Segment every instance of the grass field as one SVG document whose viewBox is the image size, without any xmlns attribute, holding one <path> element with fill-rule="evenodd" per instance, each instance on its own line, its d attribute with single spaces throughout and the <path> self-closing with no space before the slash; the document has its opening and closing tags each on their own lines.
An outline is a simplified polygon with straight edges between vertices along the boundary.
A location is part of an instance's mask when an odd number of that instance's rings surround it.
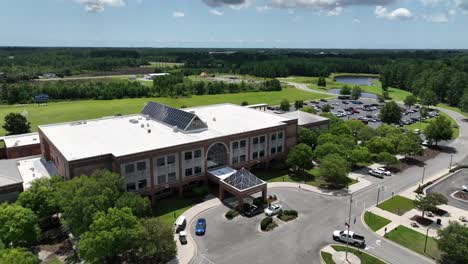
<svg viewBox="0 0 468 264">
<path fill-rule="evenodd" d="M 259 170 L 254 174 L 261 179 L 267 182 L 290 182 L 305 183 L 317 187 L 321 187 L 326 182 L 320 178 L 320 173 L 318 168 L 315 168 L 308 171 L 309 175 L 305 177 L 301 177 L 293 175 L 290 175 L 288 169 L 272 169 L 268 171 Z M 356 180 L 351 180 L 350 185 L 358 182 Z"/>
<path fill-rule="evenodd" d="M 318 77 L 313 77 L 293 76 L 286 78 L 281 79 L 281 80 L 306 84 L 310 87 L 317 90 L 323 90 L 325 91 L 331 89 L 339 89 L 345 84 L 336 82 L 332 78 L 339 76 L 348 76 L 352 75 L 359 76 L 370 76 L 374 77 L 376 75 L 362 74 L 351 74 L 341 73 L 339 74 L 331 75 L 330 78 L 326 78 L 327 87 L 320 87 L 317 85 Z M 393 88 L 388 88 L 389 95 L 392 99 L 398 101 L 403 101 L 407 96 L 412 94 L 407 91 L 402 90 Z M 378 94 L 382 94 L 381 81 L 376 81 L 374 86 L 360 86 L 363 92 Z"/>
<path fill-rule="evenodd" d="M 322 258 L 326 264 L 335 264 L 335 263 L 332 258 L 332 254 L 331 254 L 327 252 L 323 252 L 322 250 L 321 255 Z"/>
<path fill-rule="evenodd" d="M 405 126 L 405 128 L 410 129 L 414 131 L 416 129 L 420 129 L 421 132 L 425 131 L 424 130 L 434 118 L 430 118 L 432 119 L 429 119 L 417 122 L 413 124 Z M 442 112 L 439 113 L 441 114 L 439 115 L 444 116 L 450 120 L 451 124 L 455 127 L 453 130 L 452 140 L 458 138 L 460 133 L 459 128 L 456 121 L 448 115 Z"/>
<path fill-rule="evenodd" d="M 188 199 L 181 198 L 177 197 L 170 197 L 157 201 L 157 206 L 153 213 L 153 216 L 159 218 L 162 223 L 172 226 L 178 217 L 184 212 L 188 209 L 195 205 L 196 203 Z"/>
<path fill-rule="evenodd" d="M 178 66 L 182 66 L 184 65 L 183 63 L 171 62 L 149 62 L 149 65 L 143 65 L 139 67 L 150 68 L 152 67 L 157 68 L 173 68 Z"/>
<path fill-rule="evenodd" d="M 355 249 L 356 248 L 348 248 L 348 252 L 350 252 L 360 258 L 361 262 L 361 264 L 385 264 L 385 262 L 384 262 L 379 259 L 368 254 L 363 252 L 363 251 Z M 346 247 L 344 246 L 331 245 L 337 251 L 346 251 Z"/>
<path fill-rule="evenodd" d="M 462 112 L 458 107 L 448 106 L 450 105 L 440 103 L 440 104 L 436 105 L 439 107 L 451 110 L 459 113 L 465 116 L 466 117 L 468 117 L 468 113 Z"/>
<path fill-rule="evenodd" d="M 376 231 L 380 229 L 390 223 L 391 223 L 391 221 L 383 217 L 377 215 L 370 212 L 365 212 L 364 216 L 364 220 L 367 225 L 374 231 Z"/>
<path fill-rule="evenodd" d="M 382 209 L 393 213 L 398 215 L 402 215 L 415 207 L 413 201 L 413 200 L 400 196 L 396 196 L 394 197 L 389 199 L 384 202 L 379 204 L 378 207 Z"/>
<path fill-rule="evenodd" d="M 431 237 L 428 238 L 426 253 L 424 251 L 425 235 L 423 234 L 401 225 L 385 235 L 385 237 L 401 245 L 427 257 L 435 259 L 439 259 L 441 253 L 437 247 L 437 243 L 435 239 Z"/>
<path fill-rule="evenodd" d="M 287 99 L 291 102 L 298 100 L 310 100 L 322 98 L 324 95 L 303 91 L 290 87 L 285 87 L 282 91 L 272 92 L 259 92 L 228 94 L 194 96 L 187 98 L 142 98 L 132 99 L 98 100 L 72 101 L 63 102 L 49 103 L 48 106 L 37 106 L 36 104 L 22 105 L 4 105 L 0 106 L 0 119 L 3 122 L 5 116 L 11 112 L 20 112 L 27 111 L 32 130 L 36 131 L 38 125 L 71 121 L 90 119 L 114 115 L 118 113 L 125 114 L 131 114 L 140 112 L 144 105 L 151 100 L 166 104 L 175 107 L 179 107 L 184 106 L 188 107 L 213 104 L 226 103 L 240 104 L 246 100 L 249 104 L 266 103 L 272 105 L 276 105 L 280 103 L 282 99 Z M 0 127 L 0 135 L 4 135 L 5 131 Z"/>
</svg>

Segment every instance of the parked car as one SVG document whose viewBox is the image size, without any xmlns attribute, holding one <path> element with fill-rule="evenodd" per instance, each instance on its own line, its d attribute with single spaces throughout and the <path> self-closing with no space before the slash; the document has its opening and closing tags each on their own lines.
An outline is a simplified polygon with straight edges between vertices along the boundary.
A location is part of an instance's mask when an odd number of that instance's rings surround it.
<svg viewBox="0 0 468 264">
<path fill-rule="evenodd" d="M 252 217 L 259 214 L 263 212 L 263 210 L 255 205 L 245 204 L 244 207 L 244 215 L 248 217 Z M 248 208 L 245 208 L 246 207 Z"/>
<path fill-rule="evenodd" d="M 197 221 L 195 228 L 195 234 L 198 235 L 204 235 L 206 231 L 206 219 L 204 218 L 199 218 Z"/>
<path fill-rule="evenodd" d="M 342 104 L 348 105 L 350 103 L 347 101 L 342 101 Z"/>
<path fill-rule="evenodd" d="M 468 185 L 462 185 L 462 189 L 464 192 L 468 192 Z"/>
<path fill-rule="evenodd" d="M 381 172 L 377 170 L 373 169 L 369 169 L 369 175 L 370 175 L 374 176 L 378 178 L 382 178 L 382 179 L 384 178 L 384 174 Z"/>
<path fill-rule="evenodd" d="M 268 208 L 265 209 L 265 214 L 268 216 L 272 216 L 278 214 L 282 209 L 281 205 L 275 204 L 270 205 Z"/>
<path fill-rule="evenodd" d="M 327 102 L 327 100 L 322 98 L 322 99 L 319 100 L 322 102 Z"/>
<path fill-rule="evenodd" d="M 185 230 L 186 224 L 187 224 L 185 216 L 182 215 L 178 217 L 174 225 L 176 226 L 174 228 L 176 233 L 180 233 L 178 232 Z"/>
<path fill-rule="evenodd" d="M 182 245 L 188 244 L 187 243 L 187 235 L 185 231 L 181 231 L 180 233 L 179 231 L 179 240 Z"/>
<path fill-rule="evenodd" d="M 333 240 L 338 241 L 345 242 L 343 243 L 348 243 L 357 247 L 365 247 L 365 238 L 362 236 L 356 234 L 352 231 L 347 232 L 349 231 L 343 230 L 335 230 L 333 233 Z"/>
<path fill-rule="evenodd" d="M 391 172 L 386 170 L 383 168 L 378 168 L 375 170 L 377 170 L 386 176 L 391 176 Z"/>
</svg>

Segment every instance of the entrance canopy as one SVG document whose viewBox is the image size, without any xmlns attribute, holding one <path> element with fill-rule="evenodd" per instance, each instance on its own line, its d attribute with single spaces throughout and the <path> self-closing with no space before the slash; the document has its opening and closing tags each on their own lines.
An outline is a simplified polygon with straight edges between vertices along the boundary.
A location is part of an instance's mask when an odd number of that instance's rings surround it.
<svg viewBox="0 0 468 264">
<path fill-rule="evenodd" d="M 237 171 L 228 177 L 222 180 L 222 182 L 234 188 L 239 191 L 243 191 L 252 188 L 266 184 L 267 183 L 258 178 L 253 174 L 245 168 L 241 168 L 241 169 Z"/>
</svg>

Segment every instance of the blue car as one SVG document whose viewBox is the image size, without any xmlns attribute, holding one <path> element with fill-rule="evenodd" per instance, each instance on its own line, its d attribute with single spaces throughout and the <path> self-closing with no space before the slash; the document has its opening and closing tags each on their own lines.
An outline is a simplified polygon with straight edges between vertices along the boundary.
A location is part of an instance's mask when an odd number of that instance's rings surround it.
<svg viewBox="0 0 468 264">
<path fill-rule="evenodd" d="M 206 219 L 202 218 L 199 218 L 197 221 L 195 228 L 195 234 L 198 235 L 204 235 L 206 231 Z"/>
</svg>

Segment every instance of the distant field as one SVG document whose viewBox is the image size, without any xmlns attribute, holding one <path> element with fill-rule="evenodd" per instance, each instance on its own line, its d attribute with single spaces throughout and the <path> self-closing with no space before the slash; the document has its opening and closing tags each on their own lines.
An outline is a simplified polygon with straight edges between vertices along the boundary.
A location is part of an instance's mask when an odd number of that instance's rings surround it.
<svg viewBox="0 0 468 264">
<path fill-rule="evenodd" d="M 326 82 L 327 86 L 325 87 L 320 87 L 317 85 L 318 77 L 312 77 L 294 76 L 281 79 L 287 81 L 308 84 L 311 88 L 319 90 L 339 89 L 345 84 L 333 81 L 333 78 L 339 76 L 346 76 L 350 75 L 363 76 L 367 76 L 376 77 L 376 75 L 364 74 L 353 74 L 342 73 L 338 74 L 330 75 L 330 78 L 326 78 Z M 402 90 L 393 88 L 389 88 L 388 91 L 390 97 L 394 100 L 399 101 L 403 101 L 407 95 L 411 95 L 411 93 L 407 91 Z M 376 81 L 374 86 L 360 86 L 363 92 L 378 94 L 382 94 L 381 81 Z"/>
<path fill-rule="evenodd" d="M 2 123 L 6 115 L 11 112 L 21 112 L 25 110 L 28 112 L 28 118 L 31 123 L 32 130 L 36 131 L 38 125 L 45 124 L 90 119 L 114 115 L 118 113 L 125 114 L 139 113 L 147 101 L 152 100 L 176 107 L 186 106 L 187 107 L 223 103 L 229 103 L 240 104 L 246 100 L 249 104 L 266 103 L 272 105 L 276 105 L 280 103 L 282 99 L 287 99 L 291 102 L 298 100 L 312 100 L 324 97 L 324 95 L 306 92 L 290 87 L 285 87 L 282 91 L 274 92 L 258 92 L 231 94 L 207 95 L 176 99 L 172 98 L 144 98 L 130 99 L 108 100 L 96 100 L 74 101 L 51 103 L 47 106 L 38 106 L 34 104 L 18 106 L 16 105 L 0 105 L 0 119 Z M 5 131 L 0 127 L 0 135 L 4 135 Z"/>
<path fill-rule="evenodd" d="M 183 66 L 184 65 L 183 63 L 171 62 L 150 62 L 150 64 L 149 65 L 145 65 L 139 66 L 145 68 L 150 67 L 152 67 L 157 68 L 155 67 L 162 68 L 171 68 L 179 66 Z"/>
</svg>

